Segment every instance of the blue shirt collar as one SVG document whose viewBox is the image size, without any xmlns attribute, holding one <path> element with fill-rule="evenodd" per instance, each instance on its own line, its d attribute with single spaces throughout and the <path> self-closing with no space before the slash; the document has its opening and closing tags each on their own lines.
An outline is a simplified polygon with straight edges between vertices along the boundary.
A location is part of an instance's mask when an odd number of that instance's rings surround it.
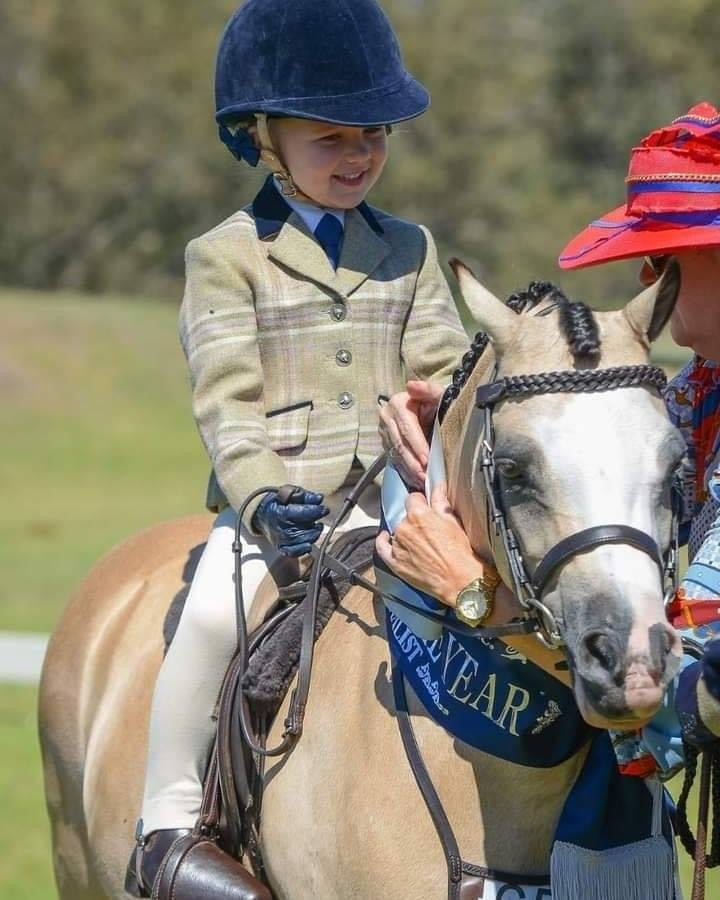
<svg viewBox="0 0 720 900">
<path fill-rule="evenodd" d="M 293 210 L 274 185 L 272 176 L 270 174 L 252 204 L 252 213 L 255 220 L 257 234 L 260 239 L 265 239 L 279 232 L 291 214 Z M 383 229 L 368 204 L 363 201 L 356 209 L 363 217 L 376 234 L 383 235 Z"/>
</svg>

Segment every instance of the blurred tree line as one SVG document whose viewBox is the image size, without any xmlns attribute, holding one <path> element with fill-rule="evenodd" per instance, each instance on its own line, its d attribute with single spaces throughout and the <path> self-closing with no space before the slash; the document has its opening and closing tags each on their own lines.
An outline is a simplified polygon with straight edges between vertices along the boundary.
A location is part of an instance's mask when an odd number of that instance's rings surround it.
<svg viewBox="0 0 720 900">
<path fill-rule="evenodd" d="M 396 128 L 387 171 L 370 200 L 432 228 L 443 258 L 457 254 L 470 263 L 494 291 L 504 294 L 537 277 L 560 281 L 569 294 L 600 303 L 625 300 L 633 288 L 632 266 L 621 263 L 586 274 L 560 275 L 555 260 L 564 242 L 589 220 L 622 202 L 629 149 L 647 132 L 673 118 L 701 99 L 719 102 L 715 54 L 720 36 L 717 0 L 608 0 L 601 4 L 571 0 L 383 0 L 400 37 L 407 65 L 430 89 L 434 104 L 423 118 Z M 0 6 L 0 210 L 0 283 L 179 296 L 185 243 L 250 200 L 264 176 L 235 162 L 217 140 L 213 117 L 213 65 L 218 38 L 236 0 L 32 0 L 4 0 Z"/>
</svg>

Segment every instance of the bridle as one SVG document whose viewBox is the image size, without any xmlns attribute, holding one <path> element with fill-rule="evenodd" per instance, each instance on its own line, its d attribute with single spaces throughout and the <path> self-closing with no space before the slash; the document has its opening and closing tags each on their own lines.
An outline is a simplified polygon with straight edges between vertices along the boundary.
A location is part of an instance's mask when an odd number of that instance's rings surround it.
<svg viewBox="0 0 720 900">
<path fill-rule="evenodd" d="M 624 524 L 608 524 L 592 526 L 563 538 L 548 551 L 530 574 L 521 545 L 507 522 L 494 455 L 495 440 L 493 413 L 497 404 L 508 398 L 554 393 L 587 393 L 639 386 L 648 386 L 659 390 L 666 385 L 666 376 L 660 368 L 649 365 L 630 365 L 596 370 L 572 370 L 513 376 L 497 379 L 477 388 L 475 404 L 484 414 L 483 439 L 481 454 L 481 464 L 486 495 L 487 531 L 495 560 L 504 553 L 513 582 L 515 593 L 526 612 L 526 617 L 535 622 L 537 638 L 548 648 L 557 649 L 565 644 L 556 617 L 542 601 L 542 596 L 552 576 L 573 557 L 599 546 L 622 543 L 643 551 L 657 564 L 668 602 L 677 588 L 678 530 L 680 496 L 676 479 L 672 487 L 672 521 L 670 546 L 664 555 L 650 534 Z"/>
<path fill-rule="evenodd" d="M 466 638 L 483 640 L 533 633 L 549 649 L 559 649 L 565 644 L 556 616 L 542 601 L 542 596 L 552 576 L 574 556 L 604 545 L 622 543 L 643 551 L 657 564 L 665 595 L 665 604 L 669 603 L 677 590 L 679 545 L 678 529 L 681 503 L 681 487 L 676 474 L 671 487 L 671 536 L 668 550 L 663 553 L 652 536 L 630 525 L 613 523 L 593 526 L 565 537 L 548 550 L 531 574 L 520 542 L 508 524 L 494 457 L 495 434 L 493 424 L 493 413 L 497 405 L 506 399 L 553 393 L 591 393 L 645 385 L 660 391 L 667 383 L 665 373 L 658 367 L 645 364 L 614 367 L 592 370 L 568 370 L 506 377 L 492 380 L 476 389 L 475 405 L 484 415 L 481 463 L 486 499 L 486 525 L 494 560 L 504 554 L 516 595 L 526 614 L 522 619 L 494 626 L 472 627 L 450 617 L 408 602 L 396 594 L 389 594 L 334 559 L 328 550 L 335 528 L 384 465 L 384 457 L 379 457 L 346 499 L 346 503 L 318 548 L 312 548 L 318 571 L 324 566 L 374 594 Z M 311 595 L 319 590 L 319 581 L 311 585 Z"/>
</svg>

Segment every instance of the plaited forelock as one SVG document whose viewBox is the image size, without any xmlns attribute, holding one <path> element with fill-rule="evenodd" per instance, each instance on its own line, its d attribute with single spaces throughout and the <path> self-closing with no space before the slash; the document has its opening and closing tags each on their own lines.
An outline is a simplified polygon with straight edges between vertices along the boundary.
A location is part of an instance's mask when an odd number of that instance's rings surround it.
<svg viewBox="0 0 720 900">
<path fill-rule="evenodd" d="M 552 283 L 545 281 L 532 281 L 526 290 L 512 293 L 505 302 L 508 307 L 518 314 L 528 313 L 544 301 L 549 303 L 548 311 L 558 307 L 560 324 L 576 362 L 597 362 L 600 355 L 600 340 L 597 322 L 591 309 L 581 302 L 570 301 L 562 291 Z M 488 335 L 483 332 L 477 332 L 469 349 L 463 357 L 460 365 L 454 372 L 452 382 L 444 393 L 439 410 L 439 419 L 441 423 L 449 407 L 461 392 L 488 343 Z"/>
<path fill-rule="evenodd" d="M 598 325 L 592 310 L 581 302 L 571 302 L 562 293 L 557 291 L 561 298 L 559 305 L 560 322 L 567 339 L 576 362 L 583 361 L 597 362 L 600 355 L 600 341 Z"/>
</svg>

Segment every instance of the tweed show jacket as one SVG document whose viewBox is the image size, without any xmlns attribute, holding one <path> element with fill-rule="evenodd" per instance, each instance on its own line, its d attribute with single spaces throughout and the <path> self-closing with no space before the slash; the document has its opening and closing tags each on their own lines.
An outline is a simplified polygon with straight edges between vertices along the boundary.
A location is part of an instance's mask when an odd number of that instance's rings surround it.
<svg viewBox="0 0 720 900">
<path fill-rule="evenodd" d="M 378 428 L 379 407 L 411 377 L 446 382 L 468 344 L 428 230 L 364 205 L 346 212 L 344 240 L 337 272 L 332 268 L 322 247 L 268 179 L 253 203 L 189 244 L 186 253 L 186 284 L 180 315 L 180 338 L 189 365 L 195 419 L 212 464 L 207 500 L 208 509 L 238 508 L 248 493 L 260 486 L 294 483 L 329 495 L 345 482 L 356 458 L 366 468 L 381 450 Z M 244 520 L 248 523 L 256 504 L 251 505 Z"/>
</svg>

